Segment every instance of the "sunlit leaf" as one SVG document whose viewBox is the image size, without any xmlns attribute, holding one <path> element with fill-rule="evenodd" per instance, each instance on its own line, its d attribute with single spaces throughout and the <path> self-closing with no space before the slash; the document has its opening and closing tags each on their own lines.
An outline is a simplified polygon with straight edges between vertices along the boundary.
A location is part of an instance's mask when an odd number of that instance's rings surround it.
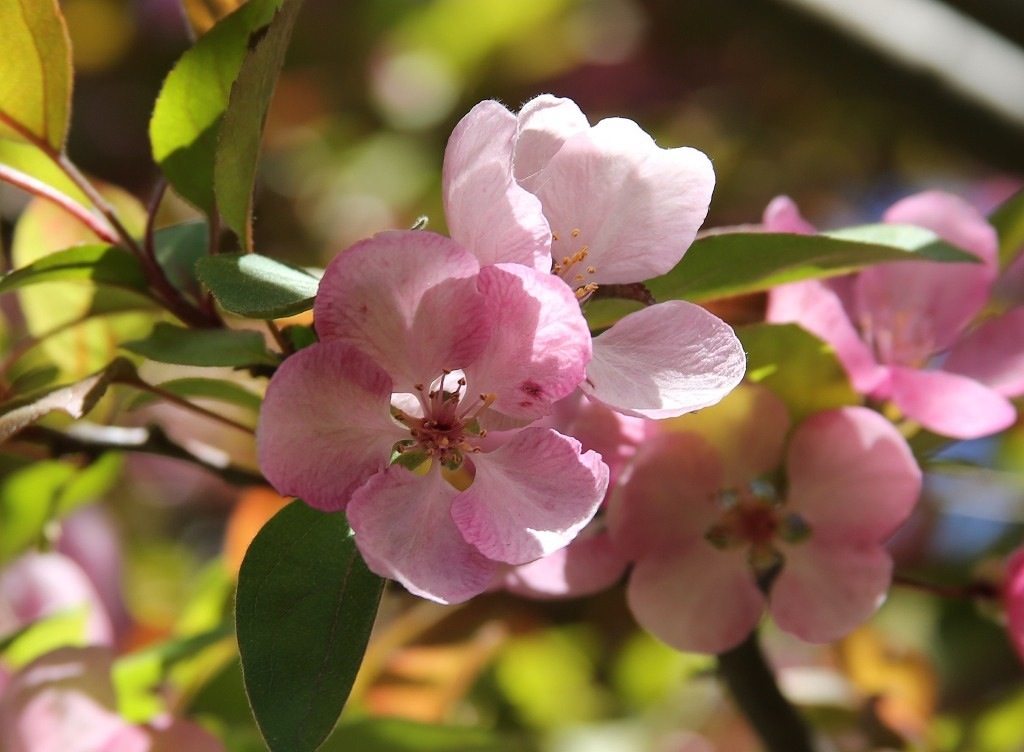
<svg viewBox="0 0 1024 752">
<path fill-rule="evenodd" d="M 283 0 L 280 11 L 276 13 L 269 26 L 244 61 L 231 91 L 228 105 L 220 129 L 214 168 L 214 186 L 217 203 L 226 224 L 236 232 L 244 248 L 251 251 L 253 246 L 251 222 L 254 185 L 264 126 L 277 78 L 280 72 L 296 18 L 304 0 Z"/>
<path fill-rule="evenodd" d="M 281 0 L 251 0 L 216 25 L 185 52 L 166 79 L 157 100 L 150 124 L 150 137 L 154 157 L 168 180 L 178 193 L 208 214 L 213 214 L 215 203 L 213 184 L 215 154 L 220 123 L 228 104 L 230 91 L 251 44 L 260 39 Z"/>
<path fill-rule="evenodd" d="M 124 343 L 123 347 L 132 352 L 155 361 L 182 365 L 201 366 L 245 367 L 259 365 L 274 365 L 277 361 L 268 351 L 262 335 L 257 332 L 225 329 L 219 330 L 194 330 L 159 322 L 147 338 Z"/>
<path fill-rule="evenodd" d="M 83 280 L 99 285 L 108 285 L 134 291 L 144 295 L 149 291 L 147 280 L 138 259 L 122 249 L 107 245 L 83 245 L 56 252 L 41 258 L 37 261 L 0 277 L 0 293 L 45 282 L 65 280 Z"/>
<path fill-rule="evenodd" d="M 15 639 L 4 653 L 5 662 L 15 668 L 23 667 L 37 658 L 58 648 L 67 646 L 84 647 L 88 642 L 89 605 L 83 604 L 79 606 L 55 613 L 35 622 Z"/>
<path fill-rule="evenodd" d="M 366 568 L 342 513 L 325 514 L 295 500 L 265 525 L 249 547 L 240 571 L 236 602 L 236 626 L 246 688 L 257 723 L 272 752 L 312 752 L 327 738 L 345 704 L 365 651 L 384 581 Z"/>
<path fill-rule="evenodd" d="M 936 235 L 922 228 L 899 225 L 867 225 L 820 235 L 801 235 L 770 233 L 726 233 L 707 236 L 696 241 L 676 267 L 667 274 L 646 283 L 657 300 L 680 299 L 698 301 L 733 295 L 762 291 L 774 286 L 803 279 L 828 277 L 851 272 L 876 263 L 919 259 L 952 262 L 975 262 L 974 256 L 939 240 Z"/>
<path fill-rule="evenodd" d="M 293 315 L 312 308 L 319 284 L 319 278 L 306 270 L 257 254 L 219 254 L 201 260 L 197 267 L 199 276 L 226 310 L 248 318 L 271 319 Z"/>
<path fill-rule="evenodd" d="M 4 71 L 0 78 L 0 137 L 43 144 L 55 153 L 62 150 L 66 134 L 72 83 L 72 68 L 67 30 L 56 0 L 4 0 L 0 5 L 0 45 L 4 58 Z"/>
<path fill-rule="evenodd" d="M 1004 269 L 1010 265 L 1020 253 L 1024 253 L 1024 190 L 1023 188 L 1002 204 L 990 215 L 989 219 L 999 235 L 999 251 L 1000 267 Z"/>
</svg>

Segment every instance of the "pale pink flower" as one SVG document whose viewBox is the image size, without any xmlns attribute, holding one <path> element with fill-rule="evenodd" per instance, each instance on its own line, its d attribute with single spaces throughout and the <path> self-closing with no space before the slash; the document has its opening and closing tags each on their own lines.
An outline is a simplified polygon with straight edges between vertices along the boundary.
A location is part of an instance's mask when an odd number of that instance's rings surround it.
<svg viewBox="0 0 1024 752">
<path fill-rule="evenodd" d="M 938 192 L 924 192 L 900 201 L 885 212 L 884 221 L 928 228 L 946 241 L 978 256 L 980 264 L 951 264 L 921 261 L 879 264 L 852 275 L 826 281 L 806 281 L 778 287 L 770 292 L 767 321 L 795 322 L 832 345 L 857 391 L 879 401 L 891 401 L 907 416 L 931 431 L 955 438 L 975 438 L 1000 431 L 1014 422 L 1017 412 L 1007 398 L 1024 392 L 1024 306 L 975 326 L 988 299 L 997 274 L 997 236 L 982 215 L 958 197 Z M 787 198 L 773 200 L 765 214 L 766 228 L 775 231 L 814 232 Z"/>
<path fill-rule="evenodd" d="M 1010 640 L 1020 658 L 1024 662 L 1024 547 L 1015 551 L 1008 559 L 1006 565 L 1005 577 L 1002 590 L 1002 600 L 1007 619 L 1007 629 Z"/>
<path fill-rule="evenodd" d="M 607 522 L 614 542 L 634 563 L 627 590 L 628 604 L 640 625 L 668 644 L 685 651 L 720 653 L 740 643 L 756 626 L 767 602 L 777 626 L 809 642 L 825 642 L 838 638 L 868 618 L 883 601 L 890 583 L 892 562 L 882 543 L 910 513 L 920 490 L 921 474 L 904 439 L 885 418 L 863 407 L 851 407 L 819 413 L 800 424 L 786 443 L 789 420 L 784 406 L 768 390 L 758 390 L 752 408 L 731 427 L 728 447 L 714 447 L 698 433 L 666 431 L 640 448 L 623 492 L 613 495 Z M 784 457 L 785 494 L 776 495 L 779 476 L 774 472 Z M 767 598 L 761 589 L 770 583 Z"/>
<path fill-rule="evenodd" d="M 356 244 L 333 259 L 321 282 L 313 313 L 320 341 L 286 360 L 269 383 L 257 434 L 260 466 L 276 489 L 326 511 L 345 510 L 359 548 L 371 570 L 403 583 L 411 592 L 441 602 L 462 601 L 487 589 L 500 563 L 522 564 L 563 548 L 594 515 L 607 487 L 608 469 L 596 452 L 581 452 L 580 443 L 551 429 L 527 425 L 550 412 L 554 403 L 578 387 L 590 356 L 590 333 L 571 292 L 555 277 L 515 263 L 483 266 L 455 241 L 426 231 L 387 232 Z M 509 439 L 492 450 L 482 440 L 487 430 L 516 429 Z"/>
<path fill-rule="evenodd" d="M 681 259 L 706 216 L 714 184 L 714 172 L 706 155 L 693 148 L 662 149 L 633 120 L 608 118 L 592 126 L 573 101 L 544 94 L 528 102 L 516 116 L 495 101 L 480 102 L 457 125 L 446 148 L 443 187 L 449 232 L 484 264 L 510 261 L 557 274 L 583 302 L 601 285 L 639 282 L 670 271 Z M 698 306 L 684 301 L 670 301 L 629 314 L 593 341 L 593 356 L 580 389 L 592 398 L 626 414 L 652 418 L 672 417 L 716 403 L 741 380 L 745 366 L 744 353 L 730 326 Z"/>
</svg>

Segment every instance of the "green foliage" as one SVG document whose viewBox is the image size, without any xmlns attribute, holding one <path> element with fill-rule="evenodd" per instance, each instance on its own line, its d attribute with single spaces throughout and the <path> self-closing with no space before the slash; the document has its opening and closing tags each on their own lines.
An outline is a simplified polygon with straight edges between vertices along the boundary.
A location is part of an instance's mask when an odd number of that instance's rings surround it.
<svg viewBox="0 0 1024 752">
<path fill-rule="evenodd" d="M 171 285 L 180 291 L 198 300 L 202 294 L 195 270 L 197 262 L 209 254 L 209 226 L 204 222 L 187 222 L 158 229 L 154 234 L 154 251 L 158 262 Z"/>
<path fill-rule="evenodd" d="M 232 88 L 220 131 L 215 157 L 213 181 L 216 199 L 225 222 L 234 230 L 247 250 L 253 250 L 251 221 L 253 193 L 263 131 L 276 80 L 280 72 L 297 15 L 303 0 L 283 0 L 281 7 L 242 64 Z"/>
<path fill-rule="evenodd" d="M 51 281 L 82 280 L 93 284 L 117 287 L 147 296 L 151 293 L 140 263 L 135 256 L 117 247 L 106 245 L 81 245 L 53 253 L 0 277 L 0 293 Z"/>
<path fill-rule="evenodd" d="M 236 383 L 227 380 L 196 377 L 190 377 L 162 382 L 158 385 L 161 390 L 185 398 L 214 399 L 257 412 L 261 404 L 261 397 Z M 159 397 L 151 393 L 141 393 L 130 403 L 131 410 L 156 401 Z"/>
<path fill-rule="evenodd" d="M 696 241 L 673 271 L 646 283 L 657 300 L 682 299 L 697 301 L 766 290 L 777 285 L 804 279 L 829 277 L 851 272 L 875 263 L 921 259 L 935 261 L 972 262 L 973 256 L 937 239 L 936 235 L 921 228 L 897 225 L 869 225 L 822 235 L 799 235 L 775 233 L 726 233 L 707 236 Z"/>
<path fill-rule="evenodd" d="M 1001 205 L 990 215 L 989 219 L 999 235 L 999 252 L 1000 268 L 1005 269 L 1016 259 L 1019 254 L 1024 253 L 1024 188 L 1015 194 Z"/>
<path fill-rule="evenodd" d="M 794 421 L 798 422 L 816 412 L 859 403 L 859 398 L 850 385 L 844 369 L 830 346 L 795 324 L 756 324 L 737 328 L 737 334 L 748 354 L 747 379 L 766 385 L 785 402 Z"/>
<path fill-rule="evenodd" d="M 246 689 L 258 724 L 272 752 L 303 752 L 316 749 L 330 733 L 348 697 L 369 638 L 384 581 L 365 567 L 343 514 L 324 514 L 296 500 L 272 518 L 252 541 L 241 567 L 236 600 L 236 627 Z"/>
<path fill-rule="evenodd" d="M 72 73 L 70 49 L 66 28 L 56 0 L 5 0 L 0 6 L 0 38 L 5 62 L 4 73 L 0 78 L 0 137 L 26 141 L 46 146 L 54 152 L 62 151 L 67 129 L 72 83 Z"/>
<path fill-rule="evenodd" d="M 321 752 L 347 752 L 352 749 L 361 752 L 510 752 L 522 748 L 494 734 L 475 728 L 419 723 L 407 720 L 382 718 L 378 719 L 366 719 L 340 725 L 321 748 Z"/>
<path fill-rule="evenodd" d="M 208 330 L 193 330 L 159 321 L 154 327 L 150 335 L 143 339 L 126 342 L 122 346 L 129 351 L 158 362 L 205 367 L 249 367 L 265 365 L 276 365 L 277 360 L 267 349 L 262 335 L 258 332 L 226 329 Z"/>
<path fill-rule="evenodd" d="M 312 308 L 319 283 L 318 277 L 303 269 L 257 254 L 219 254 L 201 260 L 197 267 L 200 278 L 209 288 L 220 304 L 228 311 L 248 318 L 271 319 L 293 315 Z"/>
<path fill-rule="evenodd" d="M 154 158 L 175 190 L 209 215 L 213 214 L 215 205 L 214 184 L 214 167 L 220 124 L 228 105 L 230 92 L 251 44 L 262 36 L 282 0 L 252 0 L 218 23 L 185 52 L 166 79 L 157 100 L 150 124 L 150 137 Z"/>
</svg>

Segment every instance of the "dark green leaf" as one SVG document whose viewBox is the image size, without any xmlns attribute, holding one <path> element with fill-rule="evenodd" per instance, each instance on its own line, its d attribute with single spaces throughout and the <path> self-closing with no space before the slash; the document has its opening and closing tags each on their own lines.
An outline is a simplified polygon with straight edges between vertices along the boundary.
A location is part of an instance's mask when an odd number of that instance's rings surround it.
<svg viewBox="0 0 1024 752">
<path fill-rule="evenodd" d="M 66 27 L 56 0 L 4 0 L 0 5 L 0 32 L 4 61 L 3 73 L 0 77 L 0 137 L 45 144 L 56 153 L 62 150 L 66 134 L 72 84 L 72 73 L 70 49 Z"/>
<path fill-rule="evenodd" d="M 236 626 L 246 688 L 257 723 L 272 752 L 312 752 L 330 733 L 348 697 L 369 638 L 384 581 L 366 568 L 342 513 L 324 514 L 296 500 L 268 522 L 254 539 L 241 566 L 236 599 Z"/>
<path fill-rule="evenodd" d="M 113 246 L 96 244 L 77 246 L 47 255 L 0 278 L 0 293 L 50 281 L 84 280 L 99 285 L 107 285 L 127 289 L 140 294 L 148 294 L 148 284 L 140 263 L 132 254 Z"/>
<path fill-rule="evenodd" d="M 1000 267 L 1004 269 L 1010 265 L 1020 253 L 1024 253 L 1024 188 L 1016 193 L 1001 205 L 988 218 L 998 233 L 1000 244 L 999 256 L 1000 260 Z"/>
<path fill-rule="evenodd" d="M 177 289 L 197 299 L 203 294 L 196 276 L 195 266 L 198 261 L 209 254 L 209 228 L 205 222 L 188 222 L 158 229 L 154 236 L 155 254 L 170 283 Z"/>
<path fill-rule="evenodd" d="M 236 232 L 244 248 L 251 251 L 253 247 L 251 225 L 253 191 L 264 126 L 277 78 L 280 72 L 302 0 L 284 0 L 268 27 L 260 28 L 260 36 L 251 35 L 249 43 L 251 51 L 243 63 L 231 91 L 229 101 L 220 130 L 214 166 L 214 186 L 216 199 L 226 224 Z"/>
<path fill-rule="evenodd" d="M 755 324 L 736 328 L 736 332 L 747 352 L 747 378 L 770 388 L 785 402 L 794 421 L 798 422 L 816 412 L 860 403 L 860 399 L 850 386 L 845 370 L 829 345 L 795 324 Z"/>
<path fill-rule="evenodd" d="M 320 752 L 348 752 L 353 749 L 362 752 L 509 752 L 520 748 L 490 732 L 474 728 L 420 723 L 403 719 L 371 718 L 340 725 L 322 747 Z"/>
<path fill-rule="evenodd" d="M 267 349 L 262 335 L 257 332 L 225 329 L 211 330 L 192 330 L 161 322 L 156 324 L 148 337 L 122 344 L 124 348 L 141 356 L 160 362 L 195 366 L 246 367 L 256 365 L 273 365 L 278 362 Z"/>
<path fill-rule="evenodd" d="M 677 266 L 667 274 L 649 281 L 647 285 L 657 300 L 680 299 L 698 301 L 765 290 L 776 285 L 803 279 L 828 277 L 851 272 L 875 263 L 921 259 L 937 261 L 976 261 L 974 256 L 941 241 L 932 233 L 924 229 L 898 225 L 870 225 L 822 235 L 800 235 L 773 233 L 726 233 L 704 237 L 694 243 Z"/>
<path fill-rule="evenodd" d="M 281 0 L 250 0 L 203 35 L 181 58 L 166 79 L 157 100 L 150 124 L 150 137 L 154 157 L 171 185 L 184 197 L 209 215 L 214 211 L 214 162 L 219 127 L 228 103 L 231 87 L 245 58 L 250 35 L 270 22 Z"/>
<path fill-rule="evenodd" d="M 197 266 L 199 277 L 210 289 L 217 301 L 228 311 L 249 318 L 270 319 L 293 315 L 311 308 L 319 285 L 319 278 L 306 270 L 257 254 L 220 254 L 202 259 Z"/>
<path fill-rule="evenodd" d="M 160 389 L 184 398 L 202 398 L 222 401 L 258 412 L 262 398 L 234 382 L 218 379 L 196 378 L 184 378 L 164 382 L 158 385 Z M 159 400 L 158 396 L 147 391 L 138 395 L 131 403 L 130 409 L 135 409 L 143 405 Z"/>
</svg>

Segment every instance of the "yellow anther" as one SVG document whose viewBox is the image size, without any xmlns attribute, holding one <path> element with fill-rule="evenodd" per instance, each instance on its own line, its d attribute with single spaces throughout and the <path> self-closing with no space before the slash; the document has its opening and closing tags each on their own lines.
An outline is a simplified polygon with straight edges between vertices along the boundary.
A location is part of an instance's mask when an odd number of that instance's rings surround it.
<svg viewBox="0 0 1024 752">
<path fill-rule="evenodd" d="M 593 266 L 588 266 L 587 269 L 587 273 L 590 274 L 595 274 L 597 269 Z"/>
<path fill-rule="evenodd" d="M 557 232 L 552 232 L 552 240 L 555 241 L 559 240 L 559 236 Z"/>
<path fill-rule="evenodd" d="M 573 229 L 571 234 L 573 238 L 574 238 L 578 237 L 580 233 L 580 229 L 578 228 L 574 228 L 576 229 Z"/>
</svg>

